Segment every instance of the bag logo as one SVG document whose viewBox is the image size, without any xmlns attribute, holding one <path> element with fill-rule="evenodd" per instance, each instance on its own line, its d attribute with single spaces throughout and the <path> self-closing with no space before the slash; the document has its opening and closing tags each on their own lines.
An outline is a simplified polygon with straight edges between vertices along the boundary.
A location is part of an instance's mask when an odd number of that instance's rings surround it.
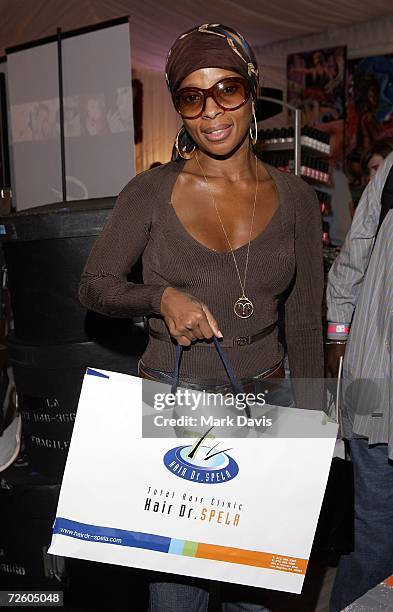
<svg viewBox="0 0 393 612">
<path fill-rule="evenodd" d="M 180 446 L 170 449 L 165 455 L 163 459 L 165 467 L 177 477 L 193 482 L 207 484 L 218 484 L 229 481 L 236 477 L 239 471 L 239 467 L 237 463 L 227 452 L 233 449 L 228 448 L 223 450 L 217 449 L 221 442 L 214 441 L 214 445 L 202 444 L 213 427 L 211 427 L 206 433 L 191 445 Z"/>
</svg>

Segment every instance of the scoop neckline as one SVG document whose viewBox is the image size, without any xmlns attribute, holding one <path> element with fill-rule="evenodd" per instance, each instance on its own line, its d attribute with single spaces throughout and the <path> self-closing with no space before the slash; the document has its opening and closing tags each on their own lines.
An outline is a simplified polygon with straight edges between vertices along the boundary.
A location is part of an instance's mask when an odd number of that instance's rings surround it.
<svg viewBox="0 0 393 612">
<path fill-rule="evenodd" d="M 200 248 L 212 254 L 220 256 L 225 256 L 237 253 L 248 247 L 248 240 L 246 243 L 235 249 L 226 251 L 218 251 L 210 248 L 195 238 L 185 227 L 178 216 L 175 209 L 172 204 L 172 196 L 175 184 L 176 184 L 177 178 L 181 172 L 180 170 L 172 186 L 170 199 L 168 203 L 176 222 L 181 231 L 186 237 Z M 250 241 L 250 246 L 260 239 L 265 236 L 275 219 L 281 211 L 282 206 L 281 197 L 279 186 L 272 173 L 265 163 L 263 164 L 274 184 L 276 189 L 278 200 L 278 205 L 276 209 L 265 228 Z M 184 167 L 184 161 L 182 168 Z"/>
</svg>

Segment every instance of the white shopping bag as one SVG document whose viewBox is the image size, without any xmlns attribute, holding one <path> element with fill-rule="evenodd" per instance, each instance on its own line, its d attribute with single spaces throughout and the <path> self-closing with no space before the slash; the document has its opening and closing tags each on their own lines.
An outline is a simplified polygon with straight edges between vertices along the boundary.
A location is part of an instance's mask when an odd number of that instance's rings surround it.
<svg viewBox="0 0 393 612">
<path fill-rule="evenodd" d="M 188 422 L 184 410 L 149 406 L 146 412 L 157 416 L 157 427 L 170 414 L 173 437 L 142 438 L 142 386 L 152 396 L 159 391 L 169 393 L 169 386 L 117 373 L 89 369 L 85 375 L 53 530 L 53 539 L 49 552 L 53 554 L 299 593 L 302 587 L 334 449 L 338 426 L 321 412 L 259 405 L 252 409 L 251 415 L 235 424 L 237 438 L 215 438 L 211 423 L 191 421 L 196 416 L 191 407 Z M 244 437 L 238 437 L 238 430 L 245 425 Z"/>
</svg>

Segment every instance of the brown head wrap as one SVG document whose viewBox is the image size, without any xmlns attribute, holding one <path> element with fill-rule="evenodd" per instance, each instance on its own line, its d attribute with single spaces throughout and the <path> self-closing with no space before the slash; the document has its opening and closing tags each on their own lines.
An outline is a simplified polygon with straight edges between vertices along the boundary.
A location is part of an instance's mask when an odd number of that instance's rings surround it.
<svg viewBox="0 0 393 612">
<path fill-rule="evenodd" d="M 257 62 L 250 46 L 240 33 L 225 26 L 217 24 L 205 24 L 186 32 L 178 37 L 169 52 L 166 65 L 166 77 L 168 86 L 172 94 L 178 89 L 180 84 L 187 75 L 201 68 L 220 68 L 234 71 L 249 80 L 251 85 L 251 92 L 254 100 L 257 94 L 259 79 Z"/>
</svg>

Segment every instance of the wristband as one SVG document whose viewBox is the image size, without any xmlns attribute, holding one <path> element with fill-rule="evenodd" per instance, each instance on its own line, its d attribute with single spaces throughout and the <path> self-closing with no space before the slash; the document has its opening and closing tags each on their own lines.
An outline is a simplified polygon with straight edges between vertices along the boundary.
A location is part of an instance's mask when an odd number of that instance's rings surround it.
<svg viewBox="0 0 393 612">
<path fill-rule="evenodd" d="M 326 343 L 324 344 L 329 345 L 346 345 L 347 343 L 347 341 L 345 340 L 340 341 L 338 340 L 328 340 L 324 342 Z"/>
<path fill-rule="evenodd" d="M 350 329 L 349 325 L 345 324 L 335 324 L 329 323 L 327 329 L 327 333 L 330 334 L 344 334 L 348 335 L 350 330 Z"/>
</svg>

